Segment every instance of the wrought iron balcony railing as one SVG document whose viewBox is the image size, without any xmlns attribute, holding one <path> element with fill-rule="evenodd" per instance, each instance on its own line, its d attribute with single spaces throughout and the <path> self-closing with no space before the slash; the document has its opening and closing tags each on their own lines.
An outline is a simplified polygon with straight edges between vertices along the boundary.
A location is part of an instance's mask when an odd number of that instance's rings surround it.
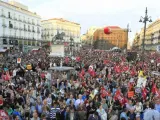
<svg viewBox="0 0 160 120">
<path fill-rule="evenodd" d="M 14 16 L 14 20 L 17 20 L 16 16 L 15 18 Z"/>
<path fill-rule="evenodd" d="M 0 14 L 2 15 L 0 16 L 5 18 L 6 16 L 4 14 Z"/>
<path fill-rule="evenodd" d="M 5 28 L 8 26 L 6 24 L 2 24 L 2 27 Z"/>
</svg>

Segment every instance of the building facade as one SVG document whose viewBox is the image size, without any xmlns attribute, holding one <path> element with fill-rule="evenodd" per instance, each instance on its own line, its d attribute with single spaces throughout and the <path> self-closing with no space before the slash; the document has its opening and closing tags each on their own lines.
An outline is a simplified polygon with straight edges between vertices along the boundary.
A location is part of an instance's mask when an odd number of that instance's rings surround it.
<svg viewBox="0 0 160 120">
<path fill-rule="evenodd" d="M 140 34 L 138 33 L 136 33 L 134 37 L 133 43 L 132 46 L 133 49 L 138 49 L 139 47 L 142 43 L 141 42 L 143 41 L 140 41 Z"/>
<path fill-rule="evenodd" d="M 15 47 L 21 50 L 27 51 L 30 49 L 41 46 L 41 17 L 35 13 L 28 11 L 28 7 L 19 3 L 12 1 L 7 3 L 7 2 L 0 1 L 0 47 L 1 47 L 5 49 L 11 49 L 14 47 Z"/>
<path fill-rule="evenodd" d="M 104 28 L 98 29 L 94 32 L 94 41 L 101 41 L 102 43 L 103 46 L 105 43 L 106 48 L 109 49 L 116 46 L 117 47 L 121 48 L 125 48 L 127 44 L 128 38 L 128 33 L 126 29 L 123 29 L 117 26 L 107 26 L 111 29 L 111 33 L 109 34 L 105 34 L 104 32 Z"/>
<path fill-rule="evenodd" d="M 95 31 L 101 27 L 91 26 L 93 27 L 90 27 L 87 31 L 87 33 L 81 36 L 82 38 L 82 42 L 84 42 L 86 44 L 91 44 L 92 46 L 93 42 L 94 37 L 93 39 L 94 33 Z"/>
<path fill-rule="evenodd" d="M 63 39 L 65 43 L 69 43 L 72 38 L 76 44 L 81 43 L 80 34 L 81 28 L 80 24 L 76 23 L 66 20 L 65 20 L 62 18 L 54 18 L 52 19 L 42 21 L 42 39 L 47 42 L 51 42 L 51 41 L 56 38 L 54 37 L 58 34 L 62 34 L 63 32 Z"/>
<path fill-rule="evenodd" d="M 159 19 L 155 21 L 149 25 L 148 26 L 146 29 L 145 44 L 145 50 L 156 50 L 158 45 L 160 45 L 160 19 Z M 142 43 L 144 42 L 142 42 L 144 38 L 144 29 L 142 28 L 140 33 L 139 48 L 142 48 Z"/>
</svg>

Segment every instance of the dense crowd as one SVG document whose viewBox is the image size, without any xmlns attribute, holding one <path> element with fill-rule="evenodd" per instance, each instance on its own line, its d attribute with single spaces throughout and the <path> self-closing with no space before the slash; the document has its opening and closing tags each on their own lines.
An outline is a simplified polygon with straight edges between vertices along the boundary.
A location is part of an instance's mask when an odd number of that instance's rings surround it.
<svg viewBox="0 0 160 120">
<path fill-rule="evenodd" d="M 62 58 L 56 57 L 49 57 L 49 50 L 42 48 L 36 51 L 31 51 L 27 54 L 21 53 L 12 53 L 12 56 L 0 58 L 1 66 L 0 76 L 1 80 L 0 87 L 0 120 L 4 118 L 12 120 L 160 120 L 160 54 L 155 52 L 149 52 L 142 54 L 141 52 L 137 52 L 137 58 L 133 60 L 127 57 L 126 52 L 116 52 L 97 50 L 85 49 L 83 48 L 79 51 L 74 51 L 74 57 L 67 57 Z M 67 71 L 55 71 L 49 72 L 49 67 L 59 66 L 62 64 L 65 66 L 71 66 L 75 69 Z M 21 58 L 21 62 L 17 64 L 17 58 Z M 28 68 L 29 65 L 32 68 Z"/>
</svg>

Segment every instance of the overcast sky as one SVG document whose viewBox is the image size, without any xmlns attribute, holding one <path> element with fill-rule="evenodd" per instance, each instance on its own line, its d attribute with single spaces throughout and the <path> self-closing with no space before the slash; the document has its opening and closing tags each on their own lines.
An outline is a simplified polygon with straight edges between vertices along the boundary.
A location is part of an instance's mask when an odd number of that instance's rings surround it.
<svg viewBox="0 0 160 120">
<path fill-rule="evenodd" d="M 142 23 L 139 23 L 140 16 L 144 16 L 145 12 L 145 8 L 148 7 L 148 15 L 151 16 L 153 21 L 158 19 L 160 16 L 160 0 L 15 0 L 17 1 L 28 6 L 30 10 L 37 13 L 37 14 L 41 15 L 42 19 L 57 18 L 62 18 L 76 22 L 81 24 L 81 34 L 84 34 L 89 27 L 92 26 L 106 26 L 108 25 L 119 26 L 126 29 L 127 23 L 130 23 L 130 27 L 132 31 L 129 35 L 132 39 L 135 34 L 138 31 L 144 26 Z"/>
</svg>

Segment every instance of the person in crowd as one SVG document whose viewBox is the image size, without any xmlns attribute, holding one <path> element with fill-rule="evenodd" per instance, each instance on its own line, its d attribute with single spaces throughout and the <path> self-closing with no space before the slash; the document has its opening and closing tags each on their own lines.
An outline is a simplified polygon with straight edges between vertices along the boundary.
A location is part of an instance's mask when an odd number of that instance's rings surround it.
<svg viewBox="0 0 160 120">
<path fill-rule="evenodd" d="M 123 52 L 121 53 L 109 51 L 93 50 L 88 50 L 88 48 L 83 47 L 78 51 L 74 51 L 75 60 L 69 57 L 65 58 L 55 57 L 49 57 L 49 49 L 43 47 L 36 51 L 31 51 L 28 53 L 13 52 L 13 56 L 21 56 L 22 61 L 18 65 L 16 57 L 9 58 L 3 57 L 0 61 L 2 65 L 0 67 L 1 80 L 0 87 L 0 111 L 5 111 L 8 115 L 10 119 L 29 120 L 40 120 L 38 119 L 47 120 L 112 120 L 145 120 L 152 119 L 159 120 L 158 115 L 160 112 L 159 108 L 160 92 L 160 79 L 158 72 L 155 73 L 151 71 L 158 71 L 160 68 L 156 65 L 160 64 L 160 55 L 155 52 L 144 52 L 145 60 L 143 60 L 139 57 L 131 61 L 127 58 L 126 59 L 127 54 Z M 48 69 L 52 63 L 57 66 L 63 65 L 73 67 L 75 68 L 70 71 L 56 71 L 48 72 Z M 140 56 L 143 54 L 138 51 L 137 52 Z M 139 83 L 143 84 L 137 87 Z M 154 104 L 150 105 L 152 101 Z M 131 91 L 133 94 L 130 95 Z"/>
<path fill-rule="evenodd" d="M 103 110 L 102 104 L 100 104 L 98 109 L 97 110 L 99 117 L 100 115 L 101 120 L 107 120 L 107 114 L 104 109 Z"/>
<path fill-rule="evenodd" d="M 155 109 L 155 104 L 151 102 L 150 101 L 149 107 L 150 108 L 146 110 L 144 114 L 144 120 L 159 120 L 160 118 L 160 113 L 156 110 Z"/>
</svg>

